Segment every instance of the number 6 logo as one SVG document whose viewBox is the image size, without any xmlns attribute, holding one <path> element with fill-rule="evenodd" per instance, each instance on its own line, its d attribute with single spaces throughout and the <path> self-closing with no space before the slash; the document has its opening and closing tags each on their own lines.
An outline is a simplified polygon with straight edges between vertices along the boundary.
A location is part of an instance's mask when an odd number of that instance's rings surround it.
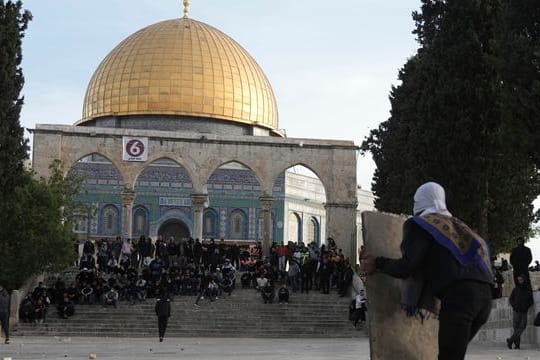
<svg viewBox="0 0 540 360">
<path fill-rule="evenodd" d="M 140 156 L 144 152 L 145 146 L 144 148 L 144 143 L 139 140 L 135 139 L 128 141 L 125 148 L 127 153 L 131 156 L 136 157 Z"/>
</svg>

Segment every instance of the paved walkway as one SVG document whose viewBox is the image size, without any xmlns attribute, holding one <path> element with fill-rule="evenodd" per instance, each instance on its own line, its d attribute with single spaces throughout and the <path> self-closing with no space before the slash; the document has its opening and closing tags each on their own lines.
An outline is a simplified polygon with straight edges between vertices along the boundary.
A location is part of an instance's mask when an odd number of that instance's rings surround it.
<svg viewBox="0 0 540 360">
<path fill-rule="evenodd" d="M 253 339 L 177 338 L 167 338 L 160 344 L 157 339 L 141 338 L 69 338 L 47 337 L 13 337 L 10 345 L 0 344 L 0 360 L 7 358 L 14 360 L 67 359 L 87 360 L 92 352 L 96 359 L 122 360 L 147 359 L 173 360 L 171 359 L 238 360 L 256 359 L 261 360 L 279 359 L 290 360 L 324 360 L 328 359 L 343 360 L 369 360 L 369 347 L 367 339 Z M 509 350 L 501 345 L 489 346 L 472 345 L 466 360 L 524 360 L 540 359 L 540 349 Z"/>
</svg>

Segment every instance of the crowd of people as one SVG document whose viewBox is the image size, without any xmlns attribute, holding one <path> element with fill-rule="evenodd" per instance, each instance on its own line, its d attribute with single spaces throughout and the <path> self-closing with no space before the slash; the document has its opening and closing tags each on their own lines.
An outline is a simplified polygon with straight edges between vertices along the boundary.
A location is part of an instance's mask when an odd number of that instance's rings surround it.
<svg viewBox="0 0 540 360">
<path fill-rule="evenodd" d="M 60 277 L 52 286 L 46 287 L 42 282 L 24 299 L 20 307 L 20 321 L 38 323 L 43 322 L 51 307 L 55 307 L 59 317 L 68 318 L 75 314 L 76 305 L 84 304 L 116 307 L 119 301 L 130 303 L 166 297 L 171 299 L 177 296 L 196 296 L 195 305 L 199 306 L 200 299 L 215 301 L 221 296 L 231 294 L 237 285 L 237 272 L 242 273 L 239 278 L 242 288 L 253 288 L 260 292 L 262 301 L 266 303 L 278 302 L 285 305 L 290 301 L 291 293 L 317 291 L 327 295 L 333 290 L 343 297 L 348 295 L 353 285 L 355 271 L 331 238 L 328 243 L 319 247 L 312 243 L 308 245 L 289 243 L 285 245 L 273 243 L 269 257 L 261 257 L 260 243 L 252 249 L 242 248 L 237 244 L 223 241 L 191 239 L 179 243 L 172 237 L 166 241 L 160 237 L 154 243 L 151 238 L 141 237 L 135 241 L 118 238 L 112 240 L 104 239 L 95 242 L 88 240 L 81 245 L 81 255 L 78 262 L 79 271 L 74 280 L 68 284 Z M 359 294 L 358 285 L 355 293 Z"/>
<path fill-rule="evenodd" d="M 201 242 L 197 239 L 178 243 L 172 238 L 165 241 L 160 238 L 154 243 L 150 238 L 142 237 L 135 242 L 118 238 L 112 241 L 105 239 L 95 242 L 88 240 L 82 245 L 82 254 L 79 260 L 79 272 L 72 283 L 68 285 L 59 277 L 53 286 L 47 287 L 41 282 L 21 303 L 19 316 L 22 322 L 42 323 L 53 305 L 59 317 L 68 318 L 74 315 L 76 305 L 83 304 L 116 307 L 119 301 L 133 303 L 150 299 L 171 299 L 175 296 L 196 296 L 195 305 L 199 306 L 200 300 L 217 301 L 221 295 L 230 295 L 237 285 L 237 273 L 240 272 L 239 281 L 242 288 L 252 288 L 259 292 L 264 303 L 288 304 L 292 293 L 308 293 L 313 290 L 327 295 L 333 290 L 340 296 L 352 295 L 349 318 L 356 328 L 358 323 L 366 320 L 366 298 L 363 283 L 359 276 L 359 269 L 352 266 L 332 239 L 319 247 L 314 244 L 273 244 L 268 257 L 261 257 L 260 247 L 249 250 L 224 241 L 205 240 Z M 530 250 L 521 242 L 512 252 L 509 265 L 507 261 L 493 261 L 493 298 L 501 297 L 504 280 L 501 272 L 513 269 L 515 285 L 509 300 L 514 312 L 513 334 L 507 341 L 508 348 L 519 348 L 521 334 L 526 326 L 526 314 L 533 302 L 529 271 L 536 271 L 535 267 L 528 267 L 532 260 Z"/>
</svg>

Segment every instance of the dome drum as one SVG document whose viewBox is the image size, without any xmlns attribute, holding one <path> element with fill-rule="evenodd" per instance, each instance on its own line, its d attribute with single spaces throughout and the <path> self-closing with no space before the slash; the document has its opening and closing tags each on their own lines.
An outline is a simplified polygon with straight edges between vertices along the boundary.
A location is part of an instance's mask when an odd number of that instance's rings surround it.
<svg viewBox="0 0 540 360">
<path fill-rule="evenodd" d="M 233 121 L 223 121 L 212 118 L 206 117 L 155 115 L 127 115 L 123 116 L 107 116 L 86 121 L 80 124 L 80 126 L 135 129 L 172 131 L 179 131 L 201 133 L 207 133 L 232 136 L 254 135 L 263 136 L 267 136 L 272 135 L 269 129 L 245 124 Z"/>
</svg>

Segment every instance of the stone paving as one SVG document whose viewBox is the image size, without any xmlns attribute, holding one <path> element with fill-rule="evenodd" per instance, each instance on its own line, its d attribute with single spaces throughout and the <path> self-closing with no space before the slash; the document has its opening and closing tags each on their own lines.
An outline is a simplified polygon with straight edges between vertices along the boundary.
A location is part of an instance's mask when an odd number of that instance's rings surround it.
<svg viewBox="0 0 540 360">
<path fill-rule="evenodd" d="M 157 339 L 145 338 L 72 338 L 44 337 L 13 337 L 10 345 L 0 344 L 0 360 L 77 359 L 81 360 L 92 359 L 126 360 L 143 359 L 194 359 L 223 360 L 232 359 L 236 360 L 249 359 L 268 360 L 272 359 L 295 360 L 321 360 L 325 359 L 346 360 L 369 360 L 368 339 L 280 339 L 173 338 L 166 338 L 162 344 Z M 466 360 L 525 360 L 540 359 L 540 349 L 509 350 L 498 343 L 492 346 L 472 344 Z"/>
</svg>

